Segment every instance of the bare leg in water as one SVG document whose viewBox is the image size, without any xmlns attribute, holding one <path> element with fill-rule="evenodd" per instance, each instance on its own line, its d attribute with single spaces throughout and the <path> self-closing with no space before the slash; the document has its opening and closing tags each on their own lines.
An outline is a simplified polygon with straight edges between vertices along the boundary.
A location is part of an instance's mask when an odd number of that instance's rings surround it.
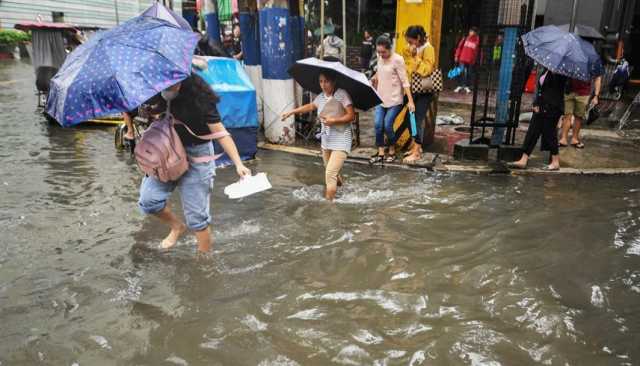
<svg viewBox="0 0 640 366">
<path fill-rule="evenodd" d="M 167 204 L 160 212 L 155 214 L 161 221 L 170 226 L 171 230 L 167 237 L 163 240 L 160 246 L 163 249 L 169 249 L 175 246 L 180 236 L 185 232 L 187 228 L 185 224 L 180 220 L 173 214 Z"/>
<path fill-rule="evenodd" d="M 196 231 L 195 234 L 198 244 L 198 251 L 201 253 L 208 253 L 211 249 L 212 240 L 211 239 L 211 231 L 209 227 L 205 229 L 200 231 Z"/>
<path fill-rule="evenodd" d="M 130 114 L 126 112 L 125 111 L 122 115 L 124 121 L 127 128 L 127 130 L 124 136 L 125 139 L 130 140 L 134 140 L 135 138 L 132 118 Z"/>
<path fill-rule="evenodd" d="M 169 249 L 176 245 L 177 242 L 180 237 L 187 229 L 186 225 L 175 216 L 167 206 L 163 210 L 156 214 L 159 219 L 171 227 L 171 231 L 162 242 L 160 247 L 163 249 Z M 205 229 L 194 233 L 198 243 L 198 250 L 203 253 L 209 252 L 211 248 L 211 232 L 209 226 Z"/>
</svg>

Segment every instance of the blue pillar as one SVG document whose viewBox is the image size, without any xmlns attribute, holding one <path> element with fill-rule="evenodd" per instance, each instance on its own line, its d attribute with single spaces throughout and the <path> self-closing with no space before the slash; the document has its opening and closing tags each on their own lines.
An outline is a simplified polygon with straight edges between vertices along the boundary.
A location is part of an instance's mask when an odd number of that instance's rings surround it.
<svg viewBox="0 0 640 366">
<path fill-rule="evenodd" d="M 219 43 L 221 41 L 220 34 L 220 28 L 219 24 L 218 15 L 215 11 L 216 8 L 213 2 L 218 0 L 205 0 L 204 15 L 205 20 L 206 24 L 206 32 L 209 39 Z"/>
<path fill-rule="evenodd" d="M 190 24 L 193 29 L 197 29 L 197 20 L 198 22 L 197 14 L 195 11 L 191 10 L 186 10 L 182 12 L 182 17 Z"/>
<path fill-rule="evenodd" d="M 260 42 L 259 44 L 260 37 L 258 25 L 258 19 L 257 14 L 254 14 L 246 12 L 239 12 L 239 19 L 241 34 L 241 40 L 244 59 L 244 63 L 251 66 L 260 65 Z"/>
<path fill-rule="evenodd" d="M 281 122 L 281 113 L 295 108 L 294 82 L 288 71 L 293 62 L 293 41 L 291 19 L 288 8 L 264 8 L 259 11 L 260 43 L 260 59 L 262 67 L 264 121 L 265 137 L 269 142 L 283 144 L 292 144 L 295 140 L 295 122 L 293 116 Z"/>
<path fill-rule="evenodd" d="M 304 17 L 300 16 L 291 16 L 290 21 L 292 25 L 291 31 L 292 35 L 292 45 L 293 61 L 301 60 L 304 56 Z"/>
<path fill-rule="evenodd" d="M 240 12 L 239 18 L 241 33 L 242 46 L 245 69 L 251 80 L 256 90 L 256 98 L 258 113 L 258 119 L 261 126 L 264 125 L 262 74 L 260 55 L 260 31 L 258 17 L 257 13 Z"/>
<path fill-rule="evenodd" d="M 509 108 L 509 101 L 512 81 L 514 61 L 515 51 L 518 34 L 518 27 L 508 27 L 504 29 L 503 47 L 502 51 L 498 93 L 496 99 L 496 123 L 503 124 L 507 123 Z M 493 145 L 498 145 L 503 143 L 504 139 L 505 127 L 494 127 L 491 143 Z"/>
</svg>

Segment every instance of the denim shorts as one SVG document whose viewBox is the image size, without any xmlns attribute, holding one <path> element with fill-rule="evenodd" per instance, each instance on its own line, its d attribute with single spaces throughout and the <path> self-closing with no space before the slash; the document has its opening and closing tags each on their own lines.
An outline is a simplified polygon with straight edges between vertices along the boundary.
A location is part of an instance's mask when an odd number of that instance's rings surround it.
<svg viewBox="0 0 640 366">
<path fill-rule="evenodd" d="M 191 163 L 187 172 L 176 181 L 164 183 L 153 177 L 145 176 L 142 181 L 140 189 L 139 207 L 144 214 L 154 214 L 160 212 L 166 205 L 168 199 L 177 186 L 179 190 L 186 224 L 192 231 L 200 231 L 205 229 L 211 224 L 210 205 L 210 198 L 215 176 L 215 161 L 204 163 Z M 213 142 L 184 147 L 187 153 L 191 157 L 205 156 L 214 154 Z"/>
</svg>

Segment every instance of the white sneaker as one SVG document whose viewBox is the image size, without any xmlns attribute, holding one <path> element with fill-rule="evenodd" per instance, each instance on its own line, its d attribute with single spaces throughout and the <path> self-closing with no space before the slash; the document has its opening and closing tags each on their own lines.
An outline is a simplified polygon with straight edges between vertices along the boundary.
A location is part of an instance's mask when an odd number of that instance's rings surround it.
<svg viewBox="0 0 640 366">
<path fill-rule="evenodd" d="M 459 93 L 463 88 L 460 86 L 459 86 L 454 89 L 454 93 Z"/>
<path fill-rule="evenodd" d="M 465 87 L 464 89 L 467 94 L 470 94 L 472 92 L 470 88 L 469 87 Z"/>
</svg>

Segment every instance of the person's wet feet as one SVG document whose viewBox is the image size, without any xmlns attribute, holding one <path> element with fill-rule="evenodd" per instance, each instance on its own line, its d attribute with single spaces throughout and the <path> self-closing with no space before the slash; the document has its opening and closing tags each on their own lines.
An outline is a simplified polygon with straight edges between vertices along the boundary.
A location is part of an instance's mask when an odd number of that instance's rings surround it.
<svg viewBox="0 0 640 366">
<path fill-rule="evenodd" d="M 180 226 L 173 228 L 166 238 L 163 240 L 159 247 L 161 249 L 167 250 L 173 247 L 177 244 L 177 242 L 181 235 L 185 232 L 187 228 L 185 224 L 180 224 Z"/>
<path fill-rule="evenodd" d="M 420 160 L 421 160 L 422 157 L 420 153 L 413 153 L 407 156 L 403 159 L 403 163 L 405 163 L 409 164 L 414 163 Z"/>
<path fill-rule="evenodd" d="M 551 164 L 546 166 L 545 166 L 542 168 L 540 168 L 544 171 L 559 171 L 560 167 L 556 165 Z"/>
</svg>

